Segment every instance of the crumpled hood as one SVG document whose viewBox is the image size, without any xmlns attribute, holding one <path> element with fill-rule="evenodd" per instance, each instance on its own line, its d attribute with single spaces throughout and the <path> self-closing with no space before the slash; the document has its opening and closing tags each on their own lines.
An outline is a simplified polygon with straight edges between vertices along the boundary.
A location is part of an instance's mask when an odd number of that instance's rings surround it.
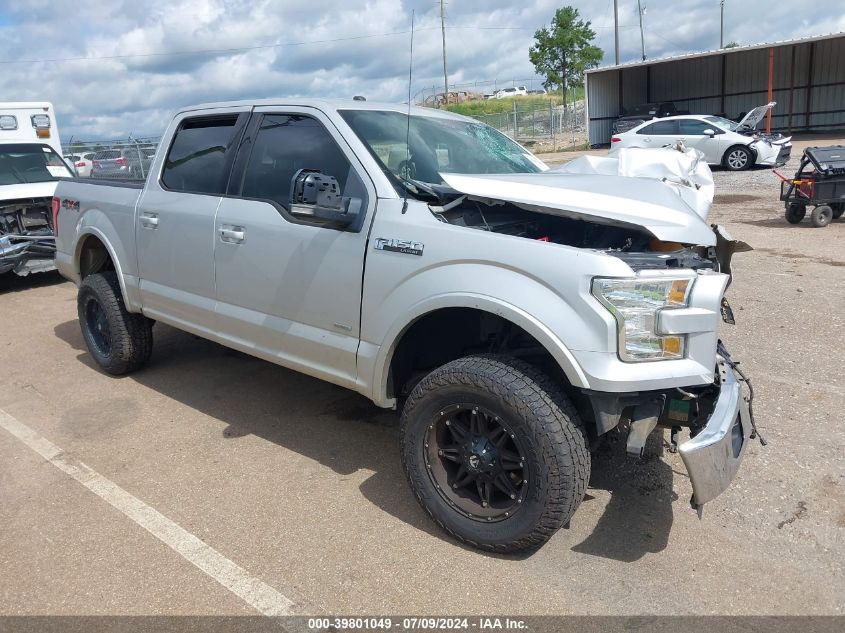
<svg viewBox="0 0 845 633">
<path fill-rule="evenodd" d="M 603 224 L 643 228 L 660 240 L 706 246 L 716 245 L 716 237 L 709 225 L 685 202 L 677 190 L 658 179 L 591 173 L 568 173 L 549 171 L 532 174 L 466 175 L 442 173 L 442 177 L 448 186 L 471 197 L 487 200 L 503 200 L 530 210 Z"/>
<path fill-rule="evenodd" d="M 51 198 L 55 191 L 57 185 L 57 181 L 47 181 L 45 182 L 6 185 L 0 185 L 0 203 L 9 200 L 16 200 L 30 198 Z"/>
</svg>

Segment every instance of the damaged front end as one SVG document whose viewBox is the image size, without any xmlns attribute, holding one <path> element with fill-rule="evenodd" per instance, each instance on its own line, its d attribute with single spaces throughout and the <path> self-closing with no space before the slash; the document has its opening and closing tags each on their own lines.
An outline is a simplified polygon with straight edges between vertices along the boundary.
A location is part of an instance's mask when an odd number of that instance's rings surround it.
<svg viewBox="0 0 845 633">
<path fill-rule="evenodd" d="M 714 194 L 712 173 L 698 150 L 662 149 L 624 149 L 615 157 L 584 156 L 556 169 L 537 174 L 477 175 L 440 174 L 445 182 L 458 195 L 449 203 L 431 208 L 438 218 L 451 224 L 579 248 L 597 250 L 623 260 L 635 271 L 665 269 L 713 270 L 730 274 L 730 259 L 733 253 L 751 249 L 747 244 L 732 239 L 722 227 L 709 225 L 706 221 Z"/>
<path fill-rule="evenodd" d="M 618 157 L 583 157 L 558 170 L 537 174 L 474 176 L 442 174 L 444 182 L 460 196 L 431 210 L 446 223 L 593 251 L 621 260 L 632 270 L 631 276 L 592 277 L 592 297 L 613 316 L 617 329 L 615 354 L 606 350 L 584 352 L 584 358 L 602 358 L 600 367 L 607 370 L 591 389 L 578 389 L 588 404 L 582 414 L 593 422 L 596 437 L 622 425 L 630 428 L 627 447 L 629 454 L 641 456 L 647 437 L 657 428 L 671 429 L 673 451 L 680 452 L 693 486 L 692 506 L 698 510 L 726 489 L 735 475 L 750 438 L 755 435 L 751 404 L 752 388 L 718 339 L 719 320 L 733 324 L 733 313 L 723 294 L 730 282 L 732 254 L 752 249 L 746 243 L 732 239 L 723 227 L 706 223 L 714 192 L 712 176 L 699 151 L 657 150 L 629 150 Z M 682 383 L 671 363 L 686 363 L 697 362 L 701 372 Z M 650 382 L 631 371 L 632 363 L 645 363 L 642 373 L 660 377 Z M 680 434 L 689 433 L 684 443 Z"/>
<path fill-rule="evenodd" d="M 11 272 L 21 276 L 54 269 L 55 240 L 52 222 L 51 198 L 27 198 L 29 199 L 7 200 L 0 202 L 0 274 Z"/>
<path fill-rule="evenodd" d="M 704 504 L 714 499 L 727 489 L 735 476 L 750 440 L 757 438 L 765 445 L 765 441 L 756 429 L 753 414 L 753 387 L 720 341 L 713 383 L 707 386 L 674 389 L 644 393 L 616 394 L 589 394 L 597 423 L 607 431 L 619 425 L 629 430 L 625 449 L 630 456 L 639 458 L 643 456 L 648 437 L 655 429 L 667 429 L 671 432 L 670 452 L 680 454 L 689 475 L 693 491 L 689 504 L 701 514 Z M 688 434 L 688 440 L 682 441 L 682 434 Z"/>
</svg>

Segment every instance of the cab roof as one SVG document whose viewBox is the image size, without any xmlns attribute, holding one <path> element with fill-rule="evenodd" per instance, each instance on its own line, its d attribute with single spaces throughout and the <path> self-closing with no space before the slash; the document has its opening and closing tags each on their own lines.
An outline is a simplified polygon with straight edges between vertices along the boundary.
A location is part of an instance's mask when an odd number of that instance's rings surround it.
<svg viewBox="0 0 845 633">
<path fill-rule="evenodd" d="M 393 111 L 403 113 L 408 113 L 408 104 L 344 99 L 318 98 L 302 98 L 286 97 L 249 100 L 245 100 L 205 103 L 182 108 L 178 110 L 178 114 L 202 110 L 237 107 L 265 107 L 269 106 L 288 107 L 311 107 L 321 110 L 335 110 Z M 412 106 L 410 109 L 411 115 L 462 120 L 475 120 L 459 114 L 437 109 Z"/>
</svg>

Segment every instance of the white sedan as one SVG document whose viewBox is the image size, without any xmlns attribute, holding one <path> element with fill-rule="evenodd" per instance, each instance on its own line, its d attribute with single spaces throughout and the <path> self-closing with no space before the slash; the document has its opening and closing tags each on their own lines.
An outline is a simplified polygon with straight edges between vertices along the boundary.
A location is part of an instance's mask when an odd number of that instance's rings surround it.
<svg viewBox="0 0 845 633">
<path fill-rule="evenodd" d="M 738 123 L 721 117 L 708 115 L 685 115 L 668 117 L 647 121 L 626 132 L 614 134 L 611 140 L 610 156 L 623 148 L 655 148 L 676 145 L 680 142 L 687 148 L 694 148 L 702 152 L 710 165 L 721 165 L 730 170 L 739 171 L 754 165 L 780 166 L 789 160 L 792 145 L 790 139 L 779 134 L 768 134 L 757 132 L 755 128 L 776 102 L 754 108 Z"/>
</svg>

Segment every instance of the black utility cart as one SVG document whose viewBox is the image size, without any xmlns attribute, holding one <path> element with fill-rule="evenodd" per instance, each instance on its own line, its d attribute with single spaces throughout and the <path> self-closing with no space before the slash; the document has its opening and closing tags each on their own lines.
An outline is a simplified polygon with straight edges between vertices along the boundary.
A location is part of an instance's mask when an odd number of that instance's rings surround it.
<svg viewBox="0 0 845 633">
<path fill-rule="evenodd" d="M 845 146 L 809 147 L 804 150 L 798 170 L 791 180 L 777 173 L 782 180 L 780 198 L 785 203 L 785 216 L 788 222 L 794 224 L 800 223 L 806 214 L 808 205 L 814 207 L 811 213 L 811 224 L 816 227 L 823 227 L 845 213 Z"/>
</svg>

